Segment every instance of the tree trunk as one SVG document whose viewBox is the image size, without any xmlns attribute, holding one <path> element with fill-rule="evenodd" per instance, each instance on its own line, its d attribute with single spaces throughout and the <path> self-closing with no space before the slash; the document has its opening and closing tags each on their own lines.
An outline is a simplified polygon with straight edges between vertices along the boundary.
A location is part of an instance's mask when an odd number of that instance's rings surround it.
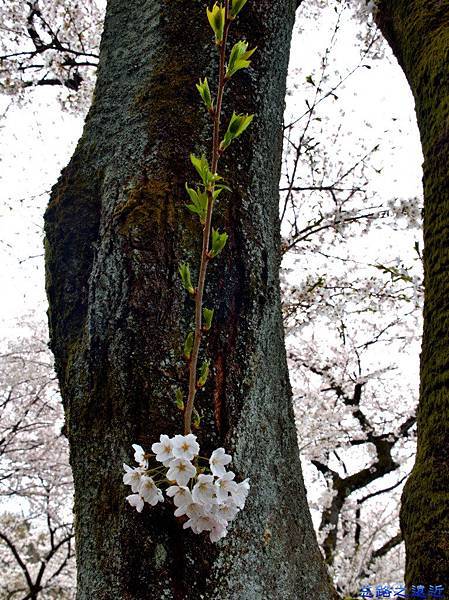
<svg viewBox="0 0 449 600">
<path fill-rule="evenodd" d="M 404 71 L 413 92 L 424 157 L 424 282 L 425 286 L 424 325 L 421 360 L 421 379 L 418 418 L 418 449 L 415 465 L 403 492 L 401 515 L 401 525 L 406 547 L 406 580 L 408 584 L 441 585 L 449 586 L 449 187 L 448 180 L 449 158 L 449 74 L 447 63 L 449 47 L 449 2 L 440 0 L 382 0 L 376 19 Z"/>
<path fill-rule="evenodd" d="M 216 57 L 202 2 L 187 0 L 109 0 L 94 101 L 76 152 L 54 189 L 46 215 L 46 256 L 51 340 L 63 398 L 74 478 L 79 600 L 183 598 L 249 599 L 330 598 L 332 591 L 314 535 L 301 473 L 283 340 L 278 277 L 280 258 L 278 199 L 285 81 L 296 0 L 251 0 L 234 26 L 234 36 L 244 36 L 259 49 L 253 71 L 241 73 L 231 85 L 225 111 L 256 112 L 255 124 L 249 136 L 234 145 L 222 168 L 235 192 L 219 202 L 214 221 L 231 235 L 228 248 L 210 266 L 205 305 L 216 309 L 213 332 L 202 352 L 213 359 L 213 375 L 196 403 L 204 416 L 199 438 L 205 453 L 222 444 L 234 455 L 234 467 L 239 477 L 250 477 L 252 487 L 246 507 L 223 542 L 212 546 L 205 536 L 185 532 L 168 506 L 148 507 L 140 515 L 124 502 L 128 492 L 122 484 L 122 462 L 131 462 L 133 441 L 147 448 L 163 434 L 182 433 L 182 415 L 173 404 L 176 386 L 187 377 L 181 357 L 183 340 L 191 324 L 194 307 L 181 288 L 177 271 L 179 262 L 187 259 L 197 267 L 201 232 L 186 209 L 184 183 L 196 179 L 187 154 L 209 150 L 210 128 L 207 115 L 201 110 L 195 82 L 206 73 L 213 78 Z"/>
</svg>

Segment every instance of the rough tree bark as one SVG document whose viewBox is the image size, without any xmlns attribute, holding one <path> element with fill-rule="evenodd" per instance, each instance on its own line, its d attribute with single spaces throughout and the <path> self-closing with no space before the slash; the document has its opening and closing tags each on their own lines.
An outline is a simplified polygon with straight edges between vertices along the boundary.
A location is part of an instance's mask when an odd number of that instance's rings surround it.
<svg viewBox="0 0 449 600">
<path fill-rule="evenodd" d="M 124 503 L 127 492 L 121 481 L 121 462 L 131 460 L 131 443 L 137 442 L 147 446 L 163 433 L 182 432 L 182 417 L 172 401 L 180 377 L 186 381 L 180 350 L 193 310 L 178 281 L 177 266 L 182 259 L 198 257 L 199 230 L 185 209 L 184 181 L 194 179 L 187 153 L 204 150 L 211 135 L 207 117 L 200 110 L 195 83 L 209 68 L 214 52 L 204 14 L 205 2 L 188 0 L 109 0 L 94 101 L 74 156 L 54 188 L 46 215 L 46 256 L 51 340 L 64 403 L 74 478 L 79 600 L 182 598 L 251 599 L 330 598 L 333 592 L 313 533 L 299 461 L 283 341 L 278 279 L 280 252 L 277 190 L 280 168 L 285 80 L 296 0 L 258 0 L 249 4 L 233 35 L 244 36 L 259 49 L 254 71 L 239 75 L 224 108 L 257 113 L 250 137 L 234 145 L 233 158 L 224 159 L 224 171 L 232 176 L 233 196 L 219 203 L 214 221 L 231 233 L 229 247 L 211 267 L 206 293 L 207 305 L 216 307 L 216 319 L 206 352 L 214 362 L 213 376 L 198 401 L 205 420 L 198 437 L 207 450 L 221 443 L 234 454 L 237 474 L 251 477 L 252 487 L 247 506 L 222 544 L 211 546 L 205 537 L 184 532 L 168 507 L 146 508 L 141 516 Z"/>
<path fill-rule="evenodd" d="M 418 416 L 418 449 L 415 465 L 404 489 L 401 513 L 401 525 L 406 547 L 406 584 L 442 584 L 449 588 L 449 275 L 449 190 L 448 179 L 449 157 L 449 71 L 447 65 L 449 46 L 449 3 L 445 0 L 381 0 L 376 19 L 404 71 L 413 92 L 424 157 L 424 282 L 425 286 L 424 327 L 421 360 L 421 380 Z"/>
</svg>

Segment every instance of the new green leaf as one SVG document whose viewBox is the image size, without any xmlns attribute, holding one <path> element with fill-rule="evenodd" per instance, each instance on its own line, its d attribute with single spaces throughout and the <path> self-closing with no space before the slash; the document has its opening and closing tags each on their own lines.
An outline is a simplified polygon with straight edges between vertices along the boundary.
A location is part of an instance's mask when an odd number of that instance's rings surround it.
<svg viewBox="0 0 449 600">
<path fill-rule="evenodd" d="M 194 334 L 193 332 L 189 332 L 184 343 L 184 356 L 186 360 L 190 360 L 191 354 L 193 348 L 194 340 Z"/>
<path fill-rule="evenodd" d="M 243 41 L 238 41 L 233 47 L 231 51 L 228 63 L 226 72 L 226 76 L 228 79 L 238 71 L 245 68 L 249 67 L 251 63 L 249 59 L 255 51 L 256 47 L 248 52 L 248 43 Z"/>
<path fill-rule="evenodd" d="M 210 90 L 207 78 L 205 78 L 202 82 L 200 78 L 199 84 L 195 84 L 198 90 L 204 103 L 208 110 L 213 110 L 213 104 Z"/>
<path fill-rule="evenodd" d="M 203 327 L 204 331 L 208 331 L 211 329 L 212 321 L 214 313 L 214 309 L 203 308 L 203 315 L 204 323 Z"/>
<path fill-rule="evenodd" d="M 246 4 L 247 0 L 232 0 L 231 13 L 231 17 L 234 18 L 237 16 L 244 6 Z"/>
<path fill-rule="evenodd" d="M 177 388 L 176 391 L 175 403 L 177 408 L 180 410 L 184 410 L 185 406 L 184 407 L 183 395 L 182 390 L 179 388 Z"/>
<path fill-rule="evenodd" d="M 197 387 L 200 388 L 204 387 L 205 384 L 207 380 L 209 372 L 210 360 L 207 360 L 203 362 L 203 363 L 200 370 L 200 376 L 197 383 Z"/>
<path fill-rule="evenodd" d="M 225 8 L 221 4 L 215 3 L 212 9 L 207 8 L 207 17 L 212 28 L 215 34 L 216 42 L 219 43 L 223 42 L 225 19 Z"/>
<path fill-rule="evenodd" d="M 200 176 L 204 184 L 207 185 L 208 181 L 208 173 L 210 173 L 209 164 L 204 154 L 199 158 L 192 154 L 191 153 L 190 158 L 192 164 Z"/>
<path fill-rule="evenodd" d="M 217 184 L 214 188 L 213 199 L 216 200 L 216 199 L 224 189 L 226 191 L 228 192 L 232 192 L 232 191 L 228 186 L 221 184 Z"/>
<path fill-rule="evenodd" d="M 191 277 L 189 265 L 186 263 L 181 263 L 179 266 L 179 271 L 184 288 L 188 291 L 189 294 L 194 295 L 195 291 L 191 281 Z"/>
<path fill-rule="evenodd" d="M 202 418 L 196 409 L 195 407 L 193 410 L 193 420 L 192 424 L 195 429 L 200 429 L 201 426 L 201 422 Z M 200 469 L 197 469 L 197 472 L 200 473 Z"/>
<path fill-rule="evenodd" d="M 189 188 L 186 183 L 186 190 L 191 200 L 191 204 L 186 205 L 189 210 L 193 213 L 198 215 L 200 219 L 201 224 L 205 224 L 207 209 L 208 202 L 207 193 L 198 189 L 194 190 L 195 189 Z"/>
<path fill-rule="evenodd" d="M 212 229 L 212 241 L 211 245 L 212 245 L 209 255 L 212 258 L 216 257 L 223 249 L 226 244 L 229 235 L 225 232 L 219 232 L 219 230 Z"/>
<path fill-rule="evenodd" d="M 235 139 L 241 135 L 248 127 L 251 123 L 255 115 L 251 115 L 243 114 L 239 115 L 234 112 L 229 123 L 228 128 L 220 145 L 220 148 L 223 150 L 227 148 L 231 143 Z"/>
<path fill-rule="evenodd" d="M 210 170 L 209 164 L 205 156 L 203 155 L 199 158 L 193 154 L 191 154 L 190 157 L 192 164 L 198 173 L 205 187 L 207 187 L 211 184 L 217 182 L 223 178 L 217 174 L 213 174 Z"/>
</svg>

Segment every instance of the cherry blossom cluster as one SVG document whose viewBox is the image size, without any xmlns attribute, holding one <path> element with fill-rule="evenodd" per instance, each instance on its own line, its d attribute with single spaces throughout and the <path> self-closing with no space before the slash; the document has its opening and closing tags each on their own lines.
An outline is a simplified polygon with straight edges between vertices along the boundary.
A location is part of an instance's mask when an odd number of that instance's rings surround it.
<svg viewBox="0 0 449 600">
<path fill-rule="evenodd" d="M 167 497 L 172 498 L 175 508 L 174 515 L 184 519 L 183 529 L 191 528 L 194 533 L 208 532 L 212 542 L 216 542 L 226 536 L 228 525 L 244 507 L 250 488 L 248 478 L 237 484 L 234 472 L 225 470 L 233 458 L 223 448 L 219 448 L 213 451 L 209 459 L 199 456 L 200 447 L 194 434 L 176 435 L 172 438 L 164 434 L 160 436 L 160 441 L 152 445 L 152 454 L 146 454 L 141 446 L 134 444 L 134 458 L 138 466 L 133 468 L 124 463 L 123 483 L 131 487 L 133 493 L 125 499 L 141 513 L 145 502 L 153 506 L 164 501 L 163 485 Z M 163 465 L 150 468 L 150 460 Z"/>
</svg>

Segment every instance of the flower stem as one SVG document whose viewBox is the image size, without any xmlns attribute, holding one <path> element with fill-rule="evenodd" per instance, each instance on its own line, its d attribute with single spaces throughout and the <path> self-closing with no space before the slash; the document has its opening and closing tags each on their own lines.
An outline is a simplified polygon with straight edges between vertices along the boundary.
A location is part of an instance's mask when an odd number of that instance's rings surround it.
<svg viewBox="0 0 449 600">
<path fill-rule="evenodd" d="M 203 230 L 203 238 L 200 268 L 197 287 L 195 293 L 195 325 L 194 340 L 189 367 L 189 391 L 184 416 L 184 435 L 190 434 L 195 397 L 197 389 L 196 384 L 198 358 L 202 332 L 202 305 L 207 269 L 210 258 L 208 253 L 210 240 L 213 206 L 213 197 L 215 185 L 211 184 L 207 192 L 207 207 L 206 218 Z M 229 0 L 225 0 L 225 23 L 223 39 L 219 47 L 219 75 L 216 106 L 212 114 L 213 118 L 213 132 L 211 172 L 216 175 L 220 153 L 220 125 L 224 88 L 226 83 L 225 70 L 226 44 L 231 21 L 229 17 Z"/>
</svg>

